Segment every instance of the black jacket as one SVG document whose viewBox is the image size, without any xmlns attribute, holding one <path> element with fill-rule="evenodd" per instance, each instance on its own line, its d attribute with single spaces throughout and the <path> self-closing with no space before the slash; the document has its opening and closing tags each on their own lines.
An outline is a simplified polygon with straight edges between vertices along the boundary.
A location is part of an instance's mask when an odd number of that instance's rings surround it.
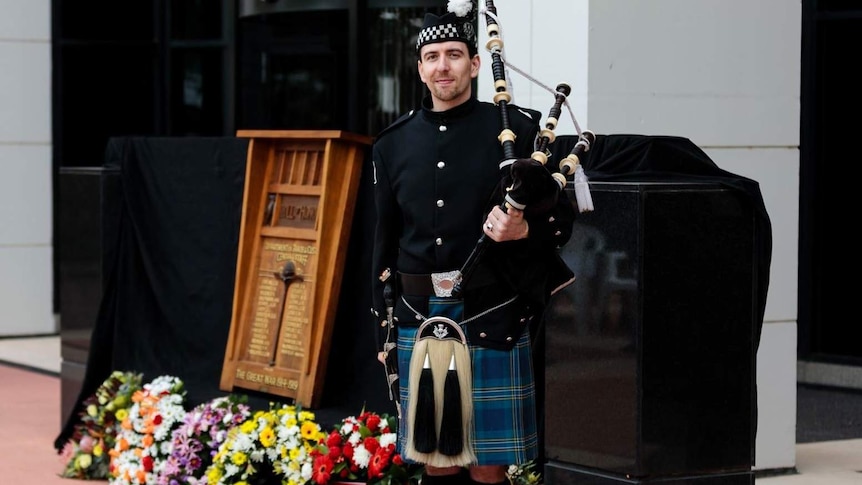
<svg viewBox="0 0 862 485">
<path fill-rule="evenodd" d="M 423 109 L 410 112 L 379 134 L 374 144 L 372 156 L 375 203 L 377 216 L 372 263 L 372 312 L 378 332 L 378 349 L 382 349 L 386 333 L 383 284 L 378 277 L 387 267 L 395 273 L 427 274 L 461 269 L 482 234 L 482 224 L 489 210 L 502 202 L 500 163 L 504 157 L 499 137 L 502 127 L 500 107 L 473 99 L 444 113 L 429 110 L 430 100 L 426 99 Z M 550 293 L 549 286 L 572 277 L 556 251 L 571 235 L 574 212 L 565 192 L 561 192 L 560 201 L 551 213 L 527 216 L 531 234 L 525 240 L 497 243 L 490 241 L 473 278 L 479 283 L 467 286 L 463 295 L 466 319 L 517 296 L 518 304 L 505 308 L 506 316 L 494 312 L 467 325 L 471 341 L 505 349 L 514 344 L 528 318 L 540 315 Z M 530 158 L 538 131 L 539 113 L 509 105 L 508 112 L 510 127 L 515 133 L 516 157 Z M 398 295 L 395 314 L 399 325 L 417 325 L 421 322 Z M 427 301 L 415 299 L 409 303 L 421 314 L 427 308 Z M 555 282 L 549 282 L 549 275 L 554 275 Z"/>
</svg>

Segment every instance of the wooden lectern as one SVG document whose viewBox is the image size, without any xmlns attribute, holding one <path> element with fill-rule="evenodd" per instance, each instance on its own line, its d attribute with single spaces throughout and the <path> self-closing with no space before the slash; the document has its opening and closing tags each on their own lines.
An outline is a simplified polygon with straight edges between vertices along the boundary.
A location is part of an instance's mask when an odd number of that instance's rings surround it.
<svg viewBox="0 0 862 485">
<path fill-rule="evenodd" d="M 319 406 L 350 232 L 350 224 L 356 202 L 362 163 L 372 138 L 340 131 L 263 131 L 241 130 L 236 135 L 249 141 L 231 323 L 220 383 L 220 390 L 231 391 L 237 387 L 292 398 L 307 409 Z"/>
</svg>

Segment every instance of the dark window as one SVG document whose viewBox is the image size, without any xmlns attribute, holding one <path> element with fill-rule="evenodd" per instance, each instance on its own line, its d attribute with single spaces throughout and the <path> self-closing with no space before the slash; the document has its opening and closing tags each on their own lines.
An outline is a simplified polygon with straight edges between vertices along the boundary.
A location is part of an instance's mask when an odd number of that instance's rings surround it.
<svg viewBox="0 0 862 485">
<path fill-rule="evenodd" d="M 346 73 L 347 65 L 347 10 L 290 12 L 242 19 L 239 30 L 240 41 L 239 78 L 240 101 L 237 107 L 239 129 L 347 129 L 348 94 L 350 88 Z"/>
<path fill-rule="evenodd" d="M 219 7 L 217 2 L 210 0 L 183 0 L 168 2 L 170 6 L 170 38 L 174 40 L 186 40 L 221 39 L 223 35 L 222 28 L 224 10 Z"/>
<path fill-rule="evenodd" d="M 401 8 L 389 7 L 369 10 L 370 40 L 370 54 L 368 116 L 369 133 L 375 134 L 387 126 L 401 115 L 418 106 L 426 89 L 419 79 L 417 71 L 417 57 L 415 51 L 415 43 L 425 15 L 429 10 L 425 8 Z M 439 14 L 446 12 L 444 8 L 429 11 Z"/>
<path fill-rule="evenodd" d="M 223 77 L 222 48 L 175 48 L 171 54 L 171 70 L 169 134 L 180 136 L 193 135 L 214 136 L 223 134 L 225 92 Z"/>
</svg>

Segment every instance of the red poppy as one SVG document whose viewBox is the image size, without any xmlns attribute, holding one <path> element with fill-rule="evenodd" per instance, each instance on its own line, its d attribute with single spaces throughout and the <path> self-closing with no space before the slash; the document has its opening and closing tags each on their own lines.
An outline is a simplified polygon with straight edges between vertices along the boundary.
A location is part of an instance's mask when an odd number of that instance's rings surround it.
<svg viewBox="0 0 862 485">
<path fill-rule="evenodd" d="M 322 485 L 328 483 L 331 477 L 331 473 L 334 465 L 328 456 L 322 455 L 314 460 L 314 468 L 312 476 L 313 480 L 318 484 Z"/>
</svg>

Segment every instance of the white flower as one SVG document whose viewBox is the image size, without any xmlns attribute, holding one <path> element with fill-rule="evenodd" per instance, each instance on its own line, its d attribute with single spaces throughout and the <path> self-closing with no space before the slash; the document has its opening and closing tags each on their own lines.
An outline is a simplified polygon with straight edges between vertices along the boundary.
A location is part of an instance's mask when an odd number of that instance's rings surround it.
<svg viewBox="0 0 862 485">
<path fill-rule="evenodd" d="M 463 17 L 467 15 L 472 9 L 473 5 L 471 0 L 451 0 L 448 2 L 447 11 L 455 13 L 459 17 Z"/>
<path fill-rule="evenodd" d="M 360 445 L 354 449 L 353 461 L 359 468 L 363 469 L 367 468 L 369 462 L 371 457 L 371 453 L 363 446 L 365 445 Z"/>
<path fill-rule="evenodd" d="M 385 433 L 380 435 L 379 442 L 382 447 L 386 447 L 397 442 L 397 433 Z"/>
</svg>

